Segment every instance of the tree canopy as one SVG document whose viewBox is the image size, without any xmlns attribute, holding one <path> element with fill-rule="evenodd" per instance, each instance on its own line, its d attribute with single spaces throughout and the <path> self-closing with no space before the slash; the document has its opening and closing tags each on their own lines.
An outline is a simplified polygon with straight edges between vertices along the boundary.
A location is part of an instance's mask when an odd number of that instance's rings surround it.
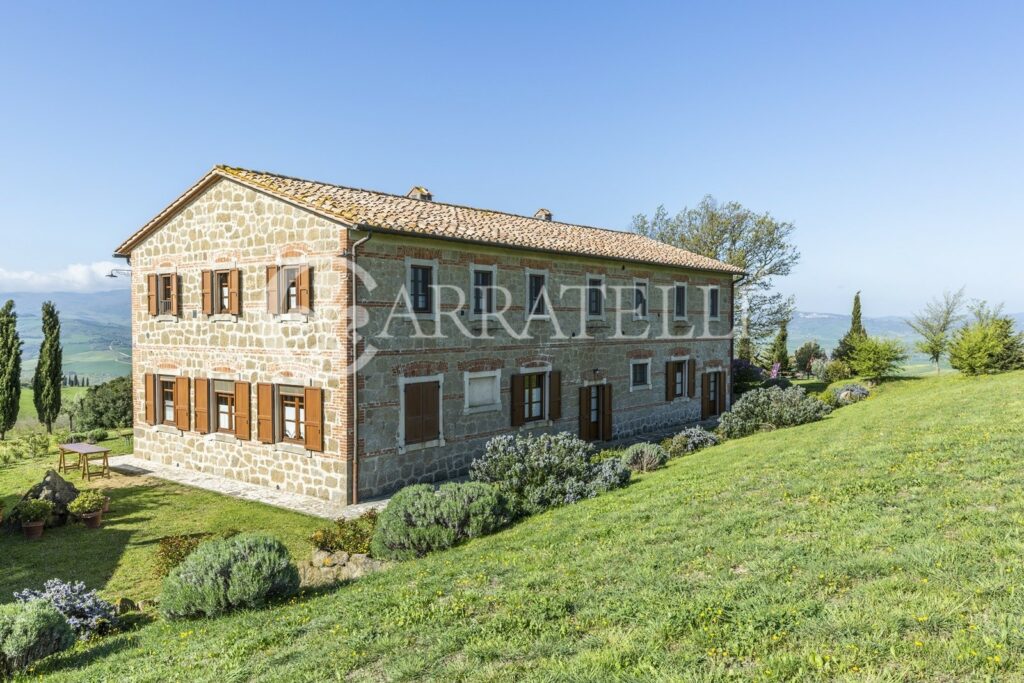
<svg viewBox="0 0 1024 683">
<path fill-rule="evenodd" d="M 17 422 L 20 404 L 21 386 L 21 360 L 23 343 L 17 331 L 17 315 L 14 310 L 14 300 L 8 300 L 0 310 L 0 440 L 4 439 Z"/>
<path fill-rule="evenodd" d="M 941 301 L 936 299 L 926 305 L 925 309 L 906 322 L 922 338 L 915 343 L 915 347 L 930 358 L 935 365 L 938 373 L 941 359 L 948 351 L 953 329 L 963 318 L 960 312 L 963 303 L 964 289 L 962 288 L 955 293 L 945 292 Z"/>
<path fill-rule="evenodd" d="M 61 390 L 63 374 L 62 367 L 62 348 L 60 340 L 60 322 L 58 313 L 53 303 L 49 301 L 42 304 L 42 324 L 43 338 L 33 380 L 33 399 L 39 421 L 46 426 L 48 433 L 52 433 L 52 425 L 60 414 L 61 406 Z"/>
</svg>

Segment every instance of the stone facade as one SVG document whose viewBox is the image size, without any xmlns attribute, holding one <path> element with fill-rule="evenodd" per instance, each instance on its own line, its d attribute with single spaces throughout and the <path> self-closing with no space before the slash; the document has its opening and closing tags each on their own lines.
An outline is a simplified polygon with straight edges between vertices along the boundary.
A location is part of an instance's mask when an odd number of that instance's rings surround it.
<svg viewBox="0 0 1024 683">
<path fill-rule="evenodd" d="M 230 180 L 219 180 L 132 249 L 135 416 L 135 455 L 149 460 L 340 502 L 386 494 L 405 484 L 459 477 L 491 436 L 511 431 L 510 378 L 524 369 L 548 368 L 561 372 L 561 418 L 530 423 L 515 429 L 578 432 L 580 387 L 591 384 L 612 385 L 613 438 L 700 418 L 700 379 L 696 398 L 665 399 L 665 368 L 669 360 L 693 359 L 698 373 L 730 370 L 731 275 L 374 232 L 357 250 L 357 265 L 373 279 L 351 277 L 346 251 L 367 235 Z M 324 390 L 323 453 L 292 444 L 265 444 L 252 440 L 146 424 L 143 379 L 146 373 L 251 382 L 254 413 L 257 382 L 317 387 Z M 504 318 L 517 333 L 526 329 L 527 272 L 546 272 L 548 291 L 584 286 L 587 277 L 601 277 L 608 288 L 632 288 L 636 280 L 648 282 L 649 316 L 643 321 L 624 313 L 618 335 L 615 311 L 633 309 L 626 293 L 618 304 L 609 292 L 604 320 L 581 321 L 579 290 L 554 298 L 550 318 L 530 320 L 529 339 L 517 339 L 499 328 L 489 327 L 491 339 L 482 339 L 483 324 L 456 306 L 455 289 L 469 292 L 472 267 L 492 268 L 496 285 L 512 292 Z M 440 444 L 407 446 L 402 443 L 401 388 L 405 380 L 436 376 L 442 383 Z M 274 316 L 266 311 L 266 266 L 276 264 L 313 266 L 313 306 L 308 316 Z M 392 314 L 395 301 L 407 279 L 410 263 L 434 264 L 442 318 L 399 319 Z M 242 271 L 242 311 L 240 316 L 205 316 L 202 312 L 200 272 L 231 267 Z M 147 275 L 176 272 L 182 281 L 180 316 L 151 316 L 147 307 Z M 466 372 L 491 372 L 499 376 L 499 402 L 489 410 L 466 409 Z M 353 381 L 348 318 L 353 296 L 365 315 L 359 319 L 362 363 Z M 688 322 L 675 322 L 661 288 L 688 283 Z M 721 320 L 704 321 L 703 286 L 719 287 Z M 650 361 L 649 387 L 630 388 L 631 364 Z M 358 450 L 354 452 L 351 395 L 358 390 Z M 417 324 L 426 336 L 441 331 L 441 338 L 413 338 Z M 649 326 L 649 338 L 631 338 Z M 657 339 L 662 332 L 678 338 Z M 460 321 L 471 337 L 458 330 Z"/>
</svg>

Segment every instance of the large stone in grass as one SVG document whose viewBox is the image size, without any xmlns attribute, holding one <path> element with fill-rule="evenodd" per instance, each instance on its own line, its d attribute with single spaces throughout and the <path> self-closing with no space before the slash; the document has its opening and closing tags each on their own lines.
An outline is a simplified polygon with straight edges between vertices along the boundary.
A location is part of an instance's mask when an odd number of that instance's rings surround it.
<svg viewBox="0 0 1024 683">
<path fill-rule="evenodd" d="M 53 513 L 46 523 L 47 527 L 61 526 L 67 523 L 69 517 L 68 506 L 79 494 L 78 488 L 63 478 L 55 470 L 48 470 L 42 481 L 31 487 L 21 500 L 34 499 L 46 500 L 53 504 Z"/>
<path fill-rule="evenodd" d="M 388 569 L 388 563 L 371 558 L 364 554 L 350 554 L 344 551 L 332 552 L 321 550 L 314 550 L 310 560 L 299 565 L 300 580 L 303 586 L 312 587 L 318 587 L 356 579 L 371 573 Z"/>
</svg>

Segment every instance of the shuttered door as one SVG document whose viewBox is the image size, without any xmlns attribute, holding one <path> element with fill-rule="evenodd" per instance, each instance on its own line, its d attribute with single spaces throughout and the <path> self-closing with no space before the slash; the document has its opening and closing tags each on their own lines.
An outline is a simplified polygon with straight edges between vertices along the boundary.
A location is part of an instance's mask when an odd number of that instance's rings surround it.
<svg viewBox="0 0 1024 683">
<path fill-rule="evenodd" d="M 688 359 L 687 376 L 687 381 L 688 385 L 687 390 L 687 394 L 689 398 L 694 398 L 696 395 L 696 363 L 695 359 Z"/>
<path fill-rule="evenodd" d="M 418 382 L 404 385 L 404 401 L 405 405 L 404 422 L 405 429 L 404 440 L 406 444 L 422 443 L 438 439 L 440 435 L 439 412 L 439 402 L 440 384 L 436 382 Z"/>
<path fill-rule="evenodd" d="M 305 411 L 305 448 L 310 451 L 323 452 L 323 393 L 321 388 L 308 387 L 304 389 Z"/>
<path fill-rule="evenodd" d="M 228 305 L 230 314 L 235 315 L 241 315 L 241 271 L 238 269 L 229 270 L 229 300 Z"/>
<path fill-rule="evenodd" d="M 149 315 L 154 316 L 158 315 L 158 277 L 154 274 L 147 275 L 147 302 Z"/>
<path fill-rule="evenodd" d="M 263 443 L 274 443 L 273 408 L 273 385 L 261 383 L 257 385 L 257 419 L 258 425 L 257 432 L 258 440 Z"/>
<path fill-rule="evenodd" d="M 612 384 L 602 385 L 601 392 L 601 440 L 608 440 L 612 439 L 613 427 L 612 400 Z"/>
<path fill-rule="evenodd" d="M 298 306 L 301 312 L 307 312 L 311 310 L 312 296 L 312 280 L 313 268 L 306 266 L 299 268 L 296 282 Z"/>
<path fill-rule="evenodd" d="M 675 382 L 676 366 L 675 362 L 670 361 L 665 364 L 665 400 L 669 402 L 674 401 L 676 387 Z"/>
<path fill-rule="evenodd" d="M 190 382 L 188 377 L 176 377 L 174 385 L 174 401 L 175 423 L 178 430 L 185 431 L 189 431 L 190 427 Z"/>
<path fill-rule="evenodd" d="M 201 434 L 206 434 L 210 432 L 210 423 L 209 400 L 210 396 L 209 385 L 209 380 L 204 378 L 197 378 L 195 381 L 195 421 L 196 431 Z"/>
<path fill-rule="evenodd" d="M 204 315 L 214 315 L 214 275 L 212 271 L 203 271 L 201 274 L 202 306 Z"/>
<path fill-rule="evenodd" d="M 549 397 L 548 418 L 553 421 L 560 419 L 562 414 L 561 407 L 561 375 L 560 371 L 551 371 L 549 374 Z"/>
<path fill-rule="evenodd" d="M 250 384 L 246 382 L 236 382 L 234 394 L 235 402 L 235 436 L 241 440 L 251 440 L 250 396 Z"/>
<path fill-rule="evenodd" d="M 268 312 L 273 315 L 279 314 L 280 310 L 280 298 L 278 280 L 279 274 L 279 270 L 277 266 L 268 266 L 266 272 L 266 286 L 267 308 Z"/>
<path fill-rule="evenodd" d="M 146 373 L 144 376 L 144 401 L 145 421 L 152 426 L 156 423 L 155 380 L 155 375 Z"/>
<path fill-rule="evenodd" d="M 520 374 L 511 375 L 510 381 L 511 423 L 513 427 L 520 426 L 525 423 L 525 393 L 524 376 Z"/>
<path fill-rule="evenodd" d="M 591 387 L 582 386 L 579 390 L 579 434 L 580 438 L 587 441 L 591 441 L 594 437 L 592 433 L 590 414 L 590 397 Z"/>
<path fill-rule="evenodd" d="M 709 398 L 710 392 L 710 373 L 705 372 L 702 377 L 701 406 L 701 415 L 702 419 L 709 419 L 711 411 Z"/>
</svg>

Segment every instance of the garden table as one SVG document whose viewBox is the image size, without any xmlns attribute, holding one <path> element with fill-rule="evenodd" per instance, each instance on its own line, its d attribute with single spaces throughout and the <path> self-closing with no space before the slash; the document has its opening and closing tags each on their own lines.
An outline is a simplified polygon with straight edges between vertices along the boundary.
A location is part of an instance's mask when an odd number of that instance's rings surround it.
<svg viewBox="0 0 1024 683">
<path fill-rule="evenodd" d="M 87 443 L 69 443 L 59 445 L 60 459 L 58 467 L 58 471 L 65 472 L 69 469 L 79 468 L 82 472 L 82 477 L 90 481 L 93 476 L 110 477 L 109 456 L 110 449 Z M 67 463 L 67 457 L 68 453 L 77 456 L 78 463 L 74 465 Z M 98 470 L 94 470 L 91 465 L 91 460 L 100 460 Z"/>
</svg>

